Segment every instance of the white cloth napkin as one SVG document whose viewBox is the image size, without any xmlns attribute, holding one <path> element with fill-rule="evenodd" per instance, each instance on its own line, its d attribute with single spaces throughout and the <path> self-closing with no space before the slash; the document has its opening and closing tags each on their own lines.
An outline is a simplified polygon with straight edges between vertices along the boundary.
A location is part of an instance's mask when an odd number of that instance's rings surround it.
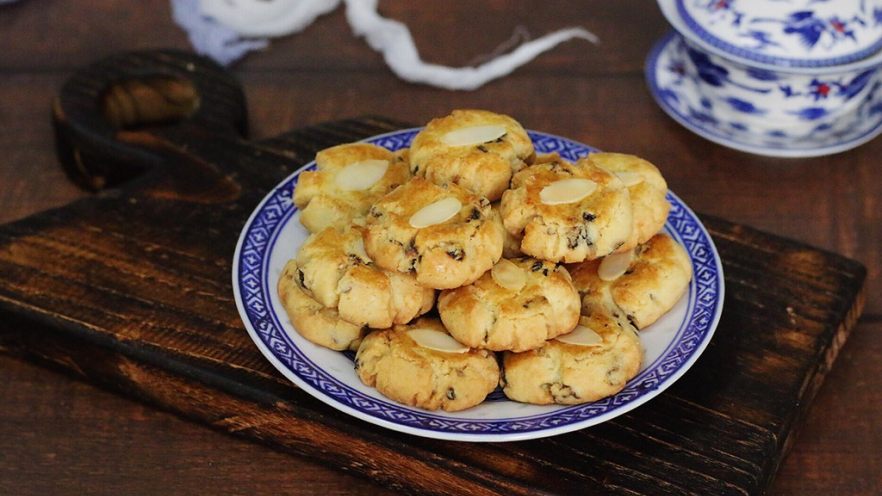
<svg viewBox="0 0 882 496">
<path fill-rule="evenodd" d="M 407 81 L 426 84 L 452 90 L 473 90 L 494 79 L 504 76 L 561 43 L 573 39 L 582 39 L 598 44 L 597 36 L 583 28 L 573 27 L 553 32 L 534 40 L 522 43 L 512 51 L 475 66 L 451 67 L 426 62 L 421 59 L 409 30 L 403 23 L 383 17 L 377 11 L 377 0 L 172 0 L 174 20 L 188 31 L 192 43 L 197 50 L 225 64 L 232 62 L 251 50 L 265 47 L 269 38 L 285 36 L 301 31 L 314 22 L 316 18 L 337 8 L 342 1 L 346 7 L 346 17 L 355 35 L 364 38 L 373 49 L 383 54 L 384 59 L 395 74 Z"/>
</svg>

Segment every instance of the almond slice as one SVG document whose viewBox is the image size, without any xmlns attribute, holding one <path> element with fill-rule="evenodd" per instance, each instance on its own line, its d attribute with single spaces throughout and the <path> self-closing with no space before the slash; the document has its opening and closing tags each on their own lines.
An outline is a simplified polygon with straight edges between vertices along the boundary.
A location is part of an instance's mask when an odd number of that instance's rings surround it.
<svg viewBox="0 0 882 496">
<path fill-rule="evenodd" d="M 570 178 L 556 181 L 544 187 L 540 192 L 540 200 L 543 204 L 550 205 L 564 204 L 578 202 L 592 193 L 596 190 L 597 186 L 595 182 L 588 179 L 580 178 Z"/>
<path fill-rule="evenodd" d="M 501 287 L 514 291 L 519 291 L 526 285 L 526 276 L 523 269 L 511 261 L 504 259 L 500 259 L 500 261 L 491 268 L 491 278 Z"/>
<path fill-rule="evenodd" d="M 368 189 L 378 182 L 385 174 L 390 163 L 386 160 L 382 160 L 370 159 L 349 164 L 339 171 L 335 177 L 335 182 L 338 188 L 344 191 L 360 191 Z"/>
<path fill-rule="evenodd" d="M 466 353 L 470 348 L 457 341 L 447 333 L 432 329 L 422 328 L 416 328 L 405 331 L 411 339 L 413 339 L 419 346 L 436 351 L 448 353 Z"/>
<path fill-rule="evenodd" d="M 643 175 L 636 172 L 623 171 L 613 173 L 624 183 L 626 187 L 630 187 L 642 183 L 644 179 Z"/>
<path fill-rule="evenodd" d="M 448 220 L 454 216 L 461 210 L 462 206 L 461 202 L 456 197 L 447 197 L 425 206 L 411 216 L 409 222 L 411 226 L 418 229 L 442 223 Z"/>
<path fill-rule="evenodd" d="M 442 137 L 442 141 L 449 146 L 463 146 L 476 145 L 494 141 L 498 139 L 507 133 L 506 127 L 500 125 L 480 125 L 461 128 L 448 132 Z"/>
<path fill-rule="evenodd" d="M 580 323 L 572 332 L 556 337 L 555 339 L 561 342 L 573 345 L 582 346 L 597 346 L 603 343 L 602 337 L 588 326 L 581 324 L 586 319 L 580 319 Z"/>
<path fill-rule="evenodd" d="M 622 253 L 615 253 L 604 257 L 598 267 L 597 273 L 600 279 L 604 281 L 614 281 L 625 273 L 629 268 L 634 258 L 634 250 L 629 250 Z"/>
</svg>

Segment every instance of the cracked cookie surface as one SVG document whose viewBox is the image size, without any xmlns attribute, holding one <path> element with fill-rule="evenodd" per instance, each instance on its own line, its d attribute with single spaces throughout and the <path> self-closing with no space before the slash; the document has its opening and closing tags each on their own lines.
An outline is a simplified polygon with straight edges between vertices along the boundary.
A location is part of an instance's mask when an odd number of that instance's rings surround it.
<svg viewBox="0 0 882 496">
<path fill-rule="evenodd" d="M 300 222 L 311 232 L 317 232 L 326 227 L 342 228 L 365 215 L 370 206 L 381 197 L 410 178 L 406 149 L 394 153 L 375 145 L 364 143 L 352 143 L 335 146 L 318 152 L 316 156 L 317 170 L 301 172 L 294 191 L 293 200 L 296 206 L 301 209 Z M 381 171 L 384 162 L 386 162 L 385 172 Z"/>
<path fill-rule="evenodd" d="M 421 176 L 436 184 L 455 183 L 474 193 L 495 202 L 508 187 L 512 174 L 525 166 L 534 156 L 533 144 L 523 127 L 509 116 L 481 110 L 454 110 L 450 115 L 432 120 L 412 141 L 410 157 L 410 169 L 412 174 Z M 469 129 L 490 130 L 490 134 L 485 133 L 482 139 L 478 133 L 476 140 L 461 140 L 451 145 L 450 135 Z"/>
<path fill-rule="evenodd" d="M 362 341 L 356 356 L 356 373 L 364 384 L 376 388 L 379 392 L 393 400 L 404 404 L 429 410 L 459 411 L 480 404 L 496 387 L 499 380 L 499 368 L 494 354 L 486 350 L 470 350 L 460 353 L 439 351 L 421 346 L 407 332 L 414 329 L 430 329 L 446 334 L 444 327 L 438 319 L 422 318 L 409 325 L 373 332 Z"/>
<path fill-rule="evenodd" d="M 304 291 L 298 281 L 300 273 L 297 266 L 296 260 L 291 259 L 285 266 L 280 277 L 278 288 L 279 297 L 296 331 L 309 341 L 321 346 L 335 350 L 357 349 L 366 330 L 364 326 L 356 325 L 342 319 L 335 308 L 326 307 L 317 301 Z"/>
<path fill-rule="evenodd" d="M 639 372 L 643 358 L 643 349 L 636 330 L 626 322 L 602 312 L 598 312 L 582 321 L 601 338 L 597 344 L 590 346 L 575 345 L 552 339 L 540 348 L 522 353 L 504 352 L 501 384 L 507 397 L 515 401 L 534 404 L 557 404 L 570 405 L 596 401 L 621 391 L 629 380 Z"/>
<path fill-rule="evenodd" d="M 328 228 L 313 234 L 306 240 L 296 256 L 298 268 L 298 282 L 302 290 L 326 307 L 336 308 L 341 318 L 357 325 L 365 325 L 372 328 L 387 328 L 395 324 L 403 324 L 430 310 L 434 303 L 434 290 L 420 286 L 412 275 L 383 269 L 373 262 L 365 251 L 363 242 L 364 228 L 352 226 L 341 231 L 333 228 Z"/>
<path fill-rule="evenodd" d="M 632 237 L 632 208 L 627 187 L 616 175 L 593 164 L 586 158 L 574 164 L 561 160 L 539 163 L 526 168 L 514 175 L 510 189 L 503 194 L 500 210 L 505 228 L 514 236 L 521 238 L 521 252 L 543 260 L 571 263 L 602 257 L 618 249 Z M 585 196 L 570 201 L 552 204 L 543 198 L 550 188 L 568 180 L 585 182 L 595 188 Z"/>
<path fill-rule="evenodd" d="M 632 250 L 634 255 L 623 274 L 611 281 L 602 279 L 598 273 L 603 260 L 595 260 L 569 266 L 573 281 L 582 298 L 582 312 L 588 314 L 598 308 L 620 309 L 639 330 L 649 326 L 673 307 L 686 291 L 692 276 L 691 262 L 684 248 L 669 236 L 662 233 L 654 236 L 647 242 Z"/>
<path fill-rule="evenodd" d="M 503 236 L 501 225 L 495 218 L 488 199 L 473 194 L 454 184 L 439 186 L 419 177 L 415 177 L 378 201 L 368 212 L 365 246 L 367 252 L 378 265 L 389 270 L 414 274 L 418 282 L 425 287 L 444 289 L 458 287 L 476 280 L 499 260 L 502 254 Z M 459 208 L 450 212 L 450 217 L 422 227 L 413 227 L 414 216 L 439 202 L 459 201 Z"/>
<path fill-rule="evenodd" d="M 657 167 L 648 161 L 637 156 L 618 153 L 593 153 L 587 157 L 589 161 L 601 168 L 617 174 L 627 186 L 632 206 L 633 224 L 633 230 L 630 238 L 618 251 L 624 251 L 646 242 L 662 229 L 666 221 L 670 205 L 665 196 L 667 192 L 667 184 Z"/>
<path fill-rule="evenodd" d="M 493 268 L 472 284 L 442 292 L 438 301 L 438 310 L 441 318 L 451 335 L 467 346 L 498 351 L 525 351 L 542 346 L 546 340 L 571 331 L 577 324 L 580 312 L 580 298 L 566 269 L 553 263 L 540 261 L 532 258 L 518 258 L 510 260 L 504 258 Z M 504 264 L 510 273 L 499 277 L 499 269 Z"/>
</svg>

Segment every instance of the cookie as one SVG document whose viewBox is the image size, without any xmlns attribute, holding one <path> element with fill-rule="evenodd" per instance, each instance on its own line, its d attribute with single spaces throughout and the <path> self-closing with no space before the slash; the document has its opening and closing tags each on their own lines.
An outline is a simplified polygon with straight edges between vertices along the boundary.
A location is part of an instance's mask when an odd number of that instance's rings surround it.
<svg viewBox="0 0 882 496">
<path fill-rule="evenodd" d="M 454 184 L 436 185 L 421 177 L 415 177 L 381 199 L 371 208 L 367 217 L 367 232 L 365 238 L 365 247 L 368 254 L 378 265 L 386 269 L 414 274 L 418 282 L 425 287 L 440 289 L 455 288 L 475 281 L 499 260 L 502 252 L 503 234 L 487 199 L 473 194 Z"/>
<path fill-rule="evenodd" d="M 662 229 L 666 221 L 670 206 L 665 196 L 667 192 L 667 184 L 655 165 L 637 156 L 617 153 L 594 153 L 589 156 L 589 160 L 594 164 L 603 169 L 614 173 L 623 181 L 628 188 L 633 214 L 633 229 L 631 237 L 618 251 L 624 251 L 635 247 L 639 244 L 645 243 Z"/>
<path fill-rule="evenodd" d="M 395 324 L 403 324 L 430 310 L 434 303 L 434 290 L 420 286 L 412 275 L 383 269 L 376 265 L 365 252 L 363 241 L 364 228 L 353 226 L 341 231 L 330 227 L 309 236 L 297 254 L 297 282 L 302 290 L 323 306 L 336 309 L 341 318 L 356 325 L 374 328 L 387 328 Z"/>
<path fill-rule="evenodd" d="M 612 255 L 603 259 L 586 262 L 569 267 L 575 286 L 582 297 L 583 313 L 590 313 L 599 308 L 612 308 L 616 313 L 620 310 L 639 330 L 647 327 L 671 309 L 687 290 L 692 276 L 691 262 L 684 248 L 666 234 L 657 234 L 646 243 L 626 252 Z"/>
<path fill-rule="evenodd" d="M 478 195 L 496 201 L 508 187 L 512 174 L 524 167 L 534 154 L 533 144 L 522 126 L 509 116 L 481 110 L 454 110 L 450 115 L 432 120 L 413 140 L 410 152 L 410 169 L 412 174 L 421 176 L 436 184 L 455 183 Z"/>
<path fill-rule="evenodd" d="M 494 217 L 499 223 L 500 228 L 503 234 L 503 245 L 502 258 L 518 258 L 524 255 L 520 250 L 521 239 L 517 237 L 504 228 L 504 227 L 500 213 L 500 202 L 494 202 L 491 206 L 495 215 Z"/>
<path fill-rule="evenodd" d="M 580 324 L 573 332 L 548 341 L 542 348 L 520 353 L 505 352 L 503 359 L 503 375 L 501 383 L 506 396 L 515 401 L 536 404 L 555 404 L 570 405 L 596 401 L 621 391 L 629 380 L 639 372 L 643 358 L 643 349 L 636 331 L 633 327 L 614 318 L 607 313 L 597 312 L 591 316 L 580 319 Z"/>
<path fill-rule="evenodd" d="M 467 346 L 496 351 L 509 350 L 519 352 L 540 347 L 549 339 L 572 331 L 578 321 L 580 313 L 580 298 L 565 267 L 531 258 L 501 259 L 492 269 L 472 284 L 442 292 L 438 301 L 438 309 L 441 319 L 452 336 Z"/>
<path fill-rule="evenodd" d="M 320 151 L 316 156 L 317 170 L 300 173 L 292 200 L 300 210 L 300 222 L 311 232 L 316 232 L 328 227 L 344 228 L 355 219 L 363 217 L 371 205 L 381 197 L 410 178 L 406 150 L 394 153 L 375 145 L 364 143 L 352 143 L 333 147 Z"/>
<path fill-rule="evenodd" d="M 500 210 L 505 228 L 515 237 L 521 237 L 521 252 L 543 260 L 572 263 L 604 256 L 618 249 L 631 238 L 632 224 L 632 210 L 628 189 L 616 175 L 597 166 L 585 158 L 574 164 L 561 160 L 531 165 L 515 174 L 512 180 L 512 188 L 503 194 Z"/>
<path fill-rule="evenodd" d="M 328 308 L 317 301 L 304 291 L 298 281 L 301 273 L 298 269 L 296 260 L 292 259 L 287 263 L 282 272 L 278 286 L 279 297 L 296 331 L 306 339 L 318 345 L 335 350 L 357 349 L 366 330 L 364 326 L 353 324 L 341 319 L 335 308 Z"/>
<path fill-rule="evenodd" d="M 499 368 L 494 354 L 486 350 L 472 350 L 455 341 L 437 319 L 422 318 L 408 326 L 397 326 L 393 329 L 377 331 L 370 334 L 362 341 L 356 356 L 356 373 L 364 384 L 375 388 L 390 399 L 404 404 L 429 410 L 457 411 L 472 407 L 482 402 L 497 386 L 499 379 Z"/>
</svg>

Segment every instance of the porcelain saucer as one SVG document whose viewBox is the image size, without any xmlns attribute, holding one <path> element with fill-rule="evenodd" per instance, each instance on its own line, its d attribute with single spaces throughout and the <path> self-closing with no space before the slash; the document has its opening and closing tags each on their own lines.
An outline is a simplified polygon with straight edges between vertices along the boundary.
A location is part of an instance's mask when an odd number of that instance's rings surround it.
<svg viewBox="0 0 882 496">
<path fill-rule="evenodd" d="M 646 62 L 646 76 L 650 92 L 664 111 L 683 126 L 705 138 L 728 147 L 755 154 L 780 157 L 809 157 L 833 154 L 855 148 L 882 133 L 882 83 L 876 81 L 855 111 L 834 122 L 819 125 L 809 133 L 794 137 L 782 131 L 764 131 L 753 129 L 744 122 L 733 118 L 730 108 L 720 108 L 720 102 L 714 101 L 701 93 L 699 75 L 693 72 L 687 60 L 687 47 L 682 37 L 673 31 L 657 43 L 651 51 Z"/>
</svg>

